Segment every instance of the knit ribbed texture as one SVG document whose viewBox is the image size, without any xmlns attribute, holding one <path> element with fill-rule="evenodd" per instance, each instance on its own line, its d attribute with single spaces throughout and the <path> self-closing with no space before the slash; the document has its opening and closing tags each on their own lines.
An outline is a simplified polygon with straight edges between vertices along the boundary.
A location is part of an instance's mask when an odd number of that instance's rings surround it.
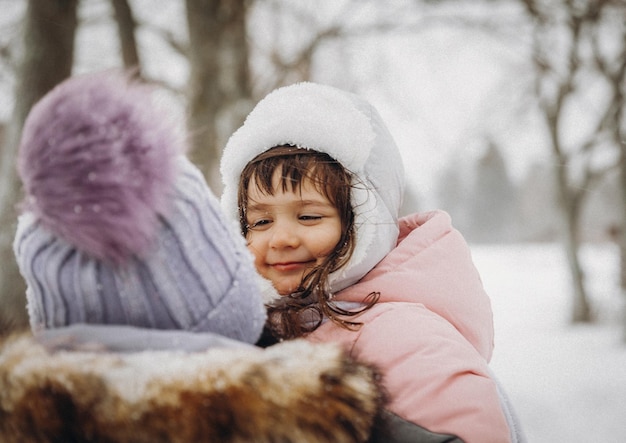
<svg viewBox="0 0 626 443">
<path fill-rule="evenodd" d="M 238 340 L 255 342 L 265 320 L 265 312 L 259 297 L 256 276 L 249 253 L 241 241 L 229 232 L 217 201 L 208 189 L 199 171 L 187 159 L 180 157 L 181 170 L 173 194 L 174 207 L 170 215 L 159 217 L 160 227 L 156 242 L 145 258 L 134 257 L 123 267 L 109 265 L 91 257 L 50 233 L 30 212 L 20 217 L 14 246 L 20 268 L 28 284 L 27 297 L 31 326 L 35 329 L 59 327 L 79 323 L 104 324 L 119 324 L 161 329 L 179 329 L 201 332 L 211 331 Z"/>
</svg>

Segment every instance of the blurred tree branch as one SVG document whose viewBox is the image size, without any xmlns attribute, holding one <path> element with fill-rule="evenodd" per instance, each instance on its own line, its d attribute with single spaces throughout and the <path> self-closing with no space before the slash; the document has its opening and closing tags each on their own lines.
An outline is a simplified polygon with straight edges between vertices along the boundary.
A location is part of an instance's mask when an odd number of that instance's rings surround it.
<svg viewBox="0 0 626 443">
<path fill-rule="evenodd" d="M 549 145 L 553 155 L 559 195 L 559 203 L 563 216 L 564 245 L 568 258 L 574 291 L 574 299 L 571 321 L 580 322 L 591 321 L 593 316 L 584 284 L 584 275 L 579 261 L 580 229 L 580 214 L 589 190 L 618 165 L 614 164 L 597 167 L 592 159 L 609 146 L 619 150 L 619 139 L 613 132 L 620 127 L 621 113 L 626 105 L 621 88 L 624 83 L 626 40 L 624 28 L 625 20 L 611 24 L 611 18 L 624 16 L 626 4 L 608 0 L 590 0 L 584 1 L 562 0 L 556 1 L 520 0 L 533 24 L 532 60 L 535 68 L 534 75 L 535 93 L 539 109 L 544 118 L 549 135 Z M 597 120 L 578 142 L 564 142 L 567 120 L 573 108 L 578 107 L 589 77 L 605 81 L 607 95 L 594 101 L 598 115 L 589 116 Z M 616 29 L 619 34 L 618 38 L 613 40 L 620 47 L 616 56 L 604 56 L 599 39 L 600 33 L 608 29 Z"/>
</svg>

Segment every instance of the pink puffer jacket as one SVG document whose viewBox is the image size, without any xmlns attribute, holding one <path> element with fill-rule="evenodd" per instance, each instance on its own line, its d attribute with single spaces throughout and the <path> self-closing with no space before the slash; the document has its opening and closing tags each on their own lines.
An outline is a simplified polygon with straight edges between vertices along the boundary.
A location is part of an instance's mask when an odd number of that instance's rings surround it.
<svg viewBox="0 0 626 443">
<path fill-rule="evenodd" d="M 450 217 L 442 210 L 405 217 L 399 221 L 400 231 L 397 247 L 357 283 L 336 294 L 336 301 L 360 302 L 371 292 L 380 292 L 380 302 L 357 318 L 364 325 L 357 331 L 349 331 L 328 320 L 307 338 L 314 342 L 341 342 L 356 359 L 376 364 L 383 370 L 385 384 L 391 396 L 390 410 L 400 416 L 435 432 L 454 434 L 469 443 L 510 442 L 510 430 L 501 407 L 495 382 L 490 375 L 488 365 L 493 349 L 493 326 L 491 306 L 464 239 L 451 225 Z"/>
</svg>

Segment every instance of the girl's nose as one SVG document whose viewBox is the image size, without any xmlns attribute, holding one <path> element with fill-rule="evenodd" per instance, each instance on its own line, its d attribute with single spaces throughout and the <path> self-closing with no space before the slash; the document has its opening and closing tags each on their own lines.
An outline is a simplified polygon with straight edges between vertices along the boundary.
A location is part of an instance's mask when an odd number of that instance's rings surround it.
<svg viewBox="0 0 626 443">
<path fill-rule="evenodd" d="M 270 247 L 275 248 L 282 248 L 287 247 L 294 248 L 298 246 L 300 241 L 296 231 L 293 227 L 286 223 L 279 223 L 272 227 L 272 232 L 270 240 Z"/>
</svg>

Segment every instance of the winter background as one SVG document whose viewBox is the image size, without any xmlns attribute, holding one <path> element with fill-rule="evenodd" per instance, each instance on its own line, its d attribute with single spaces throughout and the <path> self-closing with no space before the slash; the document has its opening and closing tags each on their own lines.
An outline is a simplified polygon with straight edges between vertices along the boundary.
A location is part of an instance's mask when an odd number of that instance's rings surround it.
<svg viewBox="0 0 626 443">
<path fill-rule="evenodd" d="M 624 302 L 618 282 L 618 252 L 615 245 L 607 243 L 585 245 L 583 252 L 583 263 L 594 308 L 599 319 L 595 324 L 573 326 L 568 323 L 570 288 L 566 259 L 559 244 L 471 244 L 473 256 L 493 305 L 496 336 L 492 366 L 510 397 L 529 442 L 626 442 L 626 346 L 621 342 L 623 332 L 619 324 Z M 485 117 L 485 105 L 501 104 L 501 85 L 507 82 L 507 63 L 518 55 L 503 49 L 494 41 L 472 34 L 432 30 L 411 41 L 394 38 L 379 39 L 365 47 L 353 47 L 345 54 L 353 73 L 380 70 L 388 75 L 379 82 L 358 85 L 361 93 L 378 107 L 400 147 L 407 166 L 418 168 L 419 174 L 412 174 L 409 185 L 419 188 L 423 206 L 430 206 L 434 179 L 449 161 L 474 157 L 480 152 L 466 139 Z M 102 26 L 100 32 L 83 33 L 77 42 L 77 73 L 107 68 L 118 63 L 109 55 L 115 52 L 115 38 L 110 26 Z M 512 174 L 519 177 L 535 162 L 545 160 L 547 156 L 523 124 L 508 136 L 516 142 L 510 143 L 506 158 Z M 146 36 L 140 37 L 147 71 L 174 84 L 183 84 L 188 69 Z M 180 32 L 176 18 L 182 19 L 180 6 L 171 1 L 157 12 L 148 2 L 139 0 L 139 12 L 156 23 L 171 23 L 172 29 Z M 11 109 L 10 84 L 0 84 L 0 117 L 6 118 Z M 336 83 L 343 73 L 322 68 L 315 76 L 318 81 Z M 22 2 L 0 0 L 4 13 L 21 11 L 8 7 Z M 497 115 L 501 109 L 496 106 L 491 115 Z M 503 124 L 495 118 L 489 125 Z M 463 145 L 462 153 L 454 149 Z"/>
<path fill-rule="evenodd" d="M 570 288 L 565 257 L 558 244 L 518 244 L 514 245 L 472 245 L 473 256 L 493 305 L 495 328 L 495 349 L 492 366 L 510 397 L 529 442 L 626 442 L 626 347 L 621 342 L 622 330 L 617 321 L 622 309 L 618 280 L 618 250 L 611 244 L 587 245 L 583 251 L 583 262 L 588 278 L 591 295 L 601 321 L 597 324 L 572 326 L 568 322 Z"/>
</svg>

